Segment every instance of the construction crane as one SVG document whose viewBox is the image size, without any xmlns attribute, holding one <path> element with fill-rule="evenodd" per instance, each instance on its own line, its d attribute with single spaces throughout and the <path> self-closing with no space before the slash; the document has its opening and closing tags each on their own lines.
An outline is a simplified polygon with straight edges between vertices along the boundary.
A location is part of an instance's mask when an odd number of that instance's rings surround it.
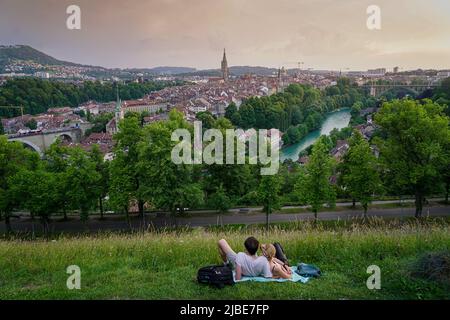
<svg viewBox="0 0 450 320">
<path fill-rule="evenodd" d="M 297 66 L 299 72 L 301 72 L 302 68 L 302 66 L 306 63 L 299 61 L 289 61 L 282 63 L 288 65 L 293 65 Z"/>
<path fill-rule="evenodd" d="M 23 114 L 24 107 L 22 106 L 0 106 L 0 109 L 19 109 L 21 112 L 21 116 L 23 119 L 24 113 Z"/>
</svg>

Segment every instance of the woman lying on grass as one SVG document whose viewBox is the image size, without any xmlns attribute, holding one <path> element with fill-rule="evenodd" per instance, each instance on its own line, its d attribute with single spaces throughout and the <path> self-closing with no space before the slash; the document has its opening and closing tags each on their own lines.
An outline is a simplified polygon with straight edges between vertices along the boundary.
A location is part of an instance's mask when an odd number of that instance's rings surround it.
<svg viewBox="0 0 450 320">
<path fill-rule="evenodd" d="M 288 265 L 279 260 L 280 259 L 275 258 L 276 254 L 276 249 L 274 245 L 270 244 L 262 244 L 261 249 L 263 256 L 267 258 L 272 274 L 272 278 L 277 279 L 281 278 L 284 279 L 290 279 L 292 276 L 292 271 Z"/>
</svg>

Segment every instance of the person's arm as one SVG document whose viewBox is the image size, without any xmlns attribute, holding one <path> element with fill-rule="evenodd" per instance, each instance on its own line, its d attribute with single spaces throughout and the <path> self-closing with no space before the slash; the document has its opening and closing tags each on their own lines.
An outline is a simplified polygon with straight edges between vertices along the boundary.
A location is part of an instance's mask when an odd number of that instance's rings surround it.
<svg viewBox="0 0 450 320">
<path fill-rule="evenodd" d="M 274 257 L 273 259 L 272 257 L 273 262 L 276 262 L 274 263 L 281 265 L 279 266 L 283 266 L 283 268 L 281 268 L 286 270 L 283 270 L 289 274 L 293 273 L 292 272 L 289 265 L 284 263 L 284 262 Z"/>
<path fill-rule="evenodd" d="M 236 271 L 235 278 L 237 280 L 241 280 L 242 276 L 242 270 L 240 265 L 238 264 L 236 264 L 236 266 L 235 273 Z"/>
<path fill-rule="evenodd" d="M 276 264 L 275 265 L 273 271 L 274 276 L 285 279 L 290 279 L 292 276 L 292 274 L 285 271 L 280 265 Z"/>
<path fill-rule="evenodd" d="M 281 265 L 284 265 L 284 262 L 274 257 L 273 256 L 272 261 Z"/>
</svg>

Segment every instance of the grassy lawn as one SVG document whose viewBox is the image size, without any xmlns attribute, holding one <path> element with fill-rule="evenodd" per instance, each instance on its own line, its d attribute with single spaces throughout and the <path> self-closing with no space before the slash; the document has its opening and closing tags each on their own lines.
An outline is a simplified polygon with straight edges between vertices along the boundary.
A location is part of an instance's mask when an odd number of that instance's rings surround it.
<svg viewBox="0 0 450 320">
<path fill-rule="evenodd" d="M 52 241 L 0 240 L 0 299 L 435 299 L 450 298 L 450 286 L 449 282 L 414 277 L 411 273 L 417 260 L 423 255 L 430 252 L 448 252 L 450 248 L 450 219 L 410 220 L 391 220 L 371 219 L 365 222 L 357 221 L 314 224 L 310 222 L 303 222 L 275 225 L 268 234 L 258 227 L 194 229 L 141 234 L 108 235 L 69 237 L 59 237 Z M 220 262 L 215 243 L 221 238 L 226 238 L 236 250 L 243 250 L 243 242 L 248 235 L 254 235 L 263 242 L 278 241 L 282 243 L 293 264 L 301 261 L 319 266 L 323 272 L 322 278 L 313 280 L 306 284 L 294 283 L 242 283 L 220 290 L 197 284 L 195 278 L 199 267 Z M 66 268 L 70 265 L 78 265 L 81 269 L 81 290 L 68 290 L 66 286 Z M 381 269 L 381 290 L 367 290 L 366 283 L 368 276 L 366 270 L 369 265 L 378 265 Z"/>
</svg>

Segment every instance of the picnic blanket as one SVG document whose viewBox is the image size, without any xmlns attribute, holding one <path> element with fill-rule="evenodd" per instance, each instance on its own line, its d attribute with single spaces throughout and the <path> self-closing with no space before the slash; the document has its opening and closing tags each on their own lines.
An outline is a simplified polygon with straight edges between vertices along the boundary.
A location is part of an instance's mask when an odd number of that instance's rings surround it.
<svg viewBox="0 0 450 320">
<path fill-rule="evenodd" d="M 292 273 L 292 277 L 289 279 L 278 279 L 259 277 L 249 277 L 245 276 L 240 279 L 242 280 L 236 280 L 235 277 L 235 271 L 233 271 L 233 276 L 236 283 L 249 281 L 262 282 L 289 282 L 287 281 L 294 282 L 299 282 L 304 283 L 308 282 L 309 278 L 303 277 L 299 275 L 295 272 L 297 268 L 298 267 L 294 266 L 292 268 L 291 266 Z"/>
</svg>

